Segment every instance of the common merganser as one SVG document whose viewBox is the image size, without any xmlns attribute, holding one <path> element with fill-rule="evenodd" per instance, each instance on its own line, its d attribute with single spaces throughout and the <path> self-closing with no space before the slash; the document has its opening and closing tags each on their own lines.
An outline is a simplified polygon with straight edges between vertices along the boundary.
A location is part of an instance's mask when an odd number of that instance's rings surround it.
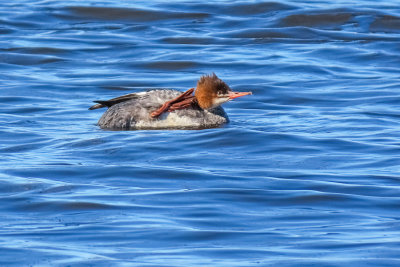
<svg viewBox="0 0 400 267">
<path fill-rule="evenodd" d="M 98 125 L 103 129 L 116 130 L 157 129 L 196 129 L 213 128 L 229 122 L 228 116 L 220 105 L 226 102 L 239 97 L 252 94 L 249 92 L 233 92 L 227 84 L 213 73 L 210 75 L 204 75 L 198 80 L 196 89 L 193 96 L 194 87 L 185 92 L 169 89 L 154 89 L 146 92 L 132 93 L 105 101 L 93 101 L 99 103 L 89 108 L 91 110 L 105 107 L 109 107 L 98 121 Z"/>
</svg>

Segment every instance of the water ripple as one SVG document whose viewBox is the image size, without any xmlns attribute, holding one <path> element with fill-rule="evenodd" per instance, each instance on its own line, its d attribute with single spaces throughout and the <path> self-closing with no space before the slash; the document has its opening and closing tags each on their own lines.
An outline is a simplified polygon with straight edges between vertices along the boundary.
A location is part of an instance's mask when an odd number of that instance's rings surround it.
<svg viewBox="0 0 400 267">
<path fill-rule="evenodd" d="M 119 20 L 144 21 L 153 21 L 169 19 L 203 19 L 208 17 L 208 14 L 204 13 L 180 12 L 167 12 L 155 10 L 151 10 L 128 8 L 106 7 L 73 6 L 69 6 L 67 10 L 74 15 L 81 18 L 88 19 Z"/>
</svg>

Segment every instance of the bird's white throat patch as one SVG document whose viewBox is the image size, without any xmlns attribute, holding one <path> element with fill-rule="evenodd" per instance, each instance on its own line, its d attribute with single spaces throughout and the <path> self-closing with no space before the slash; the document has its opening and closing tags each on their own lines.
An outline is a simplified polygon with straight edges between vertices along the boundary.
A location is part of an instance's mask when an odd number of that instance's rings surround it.
<svg viewBox="0 0 400 267">
<path fill-rule="evenodd" d="M 218 97 L 214 99 L 213 100 L 213 104 L 211 108 L 213 108 L 217 107 L 226 102 L 229 101 L 229 97 Z"/>
</svg>

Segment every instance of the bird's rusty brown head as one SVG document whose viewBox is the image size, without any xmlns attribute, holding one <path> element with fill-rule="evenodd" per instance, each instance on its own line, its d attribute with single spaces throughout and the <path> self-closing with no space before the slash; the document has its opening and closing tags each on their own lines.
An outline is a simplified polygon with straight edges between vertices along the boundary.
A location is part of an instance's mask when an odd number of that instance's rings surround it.
<svg viewBox="0 0 400 267">
<path fill-rule="evenodd" d="M 203 109 L 209 109 L 214 108 L 228 101 L 238 97 L 251 94 L 251 92 L 233 92 L 229 86 L 223 81 L 214 73 L 208 75 L 203 75 L 198 81 L 195 93 L 195 96 L 199 105 Z"/>
</svg>

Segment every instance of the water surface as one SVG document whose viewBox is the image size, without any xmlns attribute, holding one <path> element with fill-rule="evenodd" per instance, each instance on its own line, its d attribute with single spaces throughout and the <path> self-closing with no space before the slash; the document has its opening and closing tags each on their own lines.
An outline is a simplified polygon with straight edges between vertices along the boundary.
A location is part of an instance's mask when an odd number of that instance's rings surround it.
<svg viewBox="0 0 400 267">
<path fill-rule="evenodd" d="M 400 7 L 396 1 L 296 1 L 278 2 L 256 1 L 218 1 L 211 3 L 196 1 L 80 1 L 20 1 L 0 3 L 0 205 L 0 265 L 31 266 L 274 266 L 394 266 L 399 265 L 400 233 L 400 105 Z M 221 128 L 196 131 L 103 131 L 95 125 L 103 110 L 88 111 L 91 102 L 145 89 L 162 87 L 183 90 L 193 87 L 201 74 L 215 72 L 235 90 L 252 90 L 254 94 L 224 105 L 232 123 Z"/>
</svg>

